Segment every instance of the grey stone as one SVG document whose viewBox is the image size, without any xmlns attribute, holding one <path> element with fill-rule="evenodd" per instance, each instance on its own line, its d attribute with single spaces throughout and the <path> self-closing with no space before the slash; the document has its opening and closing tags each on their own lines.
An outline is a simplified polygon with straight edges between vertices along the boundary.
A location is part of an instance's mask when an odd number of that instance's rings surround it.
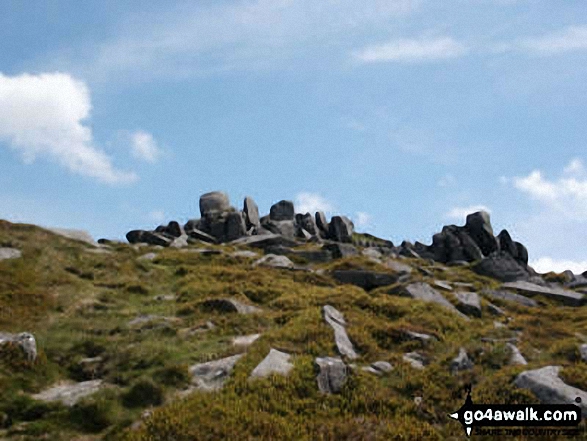
<svg viewBox="0 0 587 441">
<path fill-rule="evenodd" d="M 303 215 L 302 214 L 300 223 L 301 227 L 309 233 L 314 236 L 319 234 L 319 229 L 314 218 L 310 213 L 307 213 Z"/>
<path fill-rule="evenodd" d="M 471 262 L 483 259 L 483 253 L 475 241 L 463 230 L 458 230 L 457 233 L 463 253 L 465 257 L 464 261 Z M 453 262 L 458 262 L 458 260 L 454 259 Z"/>
<path fill-rule="evenodd" d="M 517 387 L 530 390 L 543 404 L 575 404 L 579 405 L 583 413 L 587 412 L 587 392 L 569 385 L 564 382 L 559 376 L 561 366 L 547 366 L 542 368 L 523 372 L 518 375 L 514 382 Z M 580 398 L 581 402 L 577 403 L 575 398 Z"/>
<path fill-rule="evenodd" d="M 294 255 L 300 257 L 310 262 L 319 262 L 317 263 L 327 262 L 331 261 L 333 257 L 331 252 L 327 250 L 323 249 L 317 250 L 296 250 L 291 253 Z"/>
<path fill-rule="evenodd" d="M 127 241 L 131 244 L 143 243 L 142 242 L 142 236 L 145 231 L 143 230 L 130 230 L 126 235 Z"/>
<path fill-rule="evenodd" d="M 373 362 L 370 366 L 366 366 L 361 369 L 365 371 L 379 376 L 380 376 L 390 372 L 393 370 L 393 366 L 389 363 L 384 361 Z"/>
<path fill-rule="evenodd" d="M 241 314 L 248 314 L 261 312 L 260 308 L 251 305 L 247 305 L 240 302 L 236 300 L 228 298 L 223 298 L 219 299 L 213 299 L 207 300 L 201 303 L 202 308 L 206 310 L 221 312 L 231 313 L 235 312 Z"/>
<path fill-rule="evenodd" d="M 75 240 L 86 243 L 93 246 L 99 245 L 95 241 L 91 234 L 86 231 L 82 230 L 73 229 L 55 228 L 47 228 L 47 230 L 53 233 L 69 239 Z"/>
<path fill-rule="evenodd" d="M 250 227 L 256 228 L 260 228 L 260 221 L 258 207 L 252 198 L 247 196 L 244 200 L 244 207 L 243 211 L 247 229 L 252 228 Z"/>
<path fill-rule="evenodd" d="M 259 337 L 260 339 L 261 334 L 253 334 L 251 335 L 239 336 L 232 338 L 232 342 L 234 346 L 249 346 L 255 342 Z"/>
<path fill-rule="evenodd" d="M 587 363 L 587 344 L 581 344 L 579 347 L 580 356 L 583 361 Z"/>
<path fill-rule="evenodd" d="M 342 389 L 348 378 L 348 368 L 339 357 L 319 357 L 314 360 L 319 370 L 317 381 L 319 390 L 323 393 L 339 393 Z"/>
<path fill-rule="evenodd" d="M 236 355 L 217 360 L 204 363 L 196 364 L 190 367 L 189 371 L 192 376 L 192 381 L 196 386 L 197 389 L 208 391 L 218 390 L 221 389 L 225 382 L 227 380 L 238 360 L 244 356 L 244 354 L 238 354 Z"/>
<path fill-rule="evenodd" d="M 269 354 L 262 360 L 260 364 L 255 367 L 251 374 L 251 378 L 261 378 L 266 377 L 272 374 L 288 375 L 294 365 L 290 361 L 291 355 L 271 348 Z"/>
<path fill-rule="evenodd" d="M 359 254 L 358 250 L 351 244 L 336 243 L 326 244 L 322 248 L 329 251 L 332 253 L 332 257 L 336 259 L 350 257 L 355 256 Z"/>
<path fill-rule="evenodd" d="M 509 254 L 503 251 L 501 252 L 493 253 L 476 264 L 472 266 L 473 271 L 479 274 L 497 279 L 503 282 L 507 282 L 526 279 L 529 277 L 528 271 Z"/>
<path fill-rule="evenodd" d="M 487 308 L 490 313 L 496 316 L 501 316 L 505 315 L 505 314 L 504 310 L 493 304 L 489 302 L 487 304 Z"/>
<path fill-rule="evenodd" d="M 271 206 L 269 216 L 271 220 L 276 221 L 294 221 L 294 205 L 292 201 L 282 200 Z"/>
<path fill-rule="evenodd" d="M 465 370 L 469 370 L 473 368 L 473 363 L 468 356 L 468 355 L 464 348 L 460 347 L 458 355 L 451 361 L 450 368 L 450 372 L 454 373 Z"/>
<path fill-rule="evenodd" d="M 489 213 L 482 211 L 481 211 L 467 215 L 465 228 L 471 237 L 479 247 L 484 255 L 487 256 L 500 248 L 497 240 L 494 236 Z"/>
<path fill-rule="evenodd" d="M 366 290 L 371 290 L 379 287 L 391 285 L 398 281 L 398 275 L 367 270 L 336 270 L 331 273 L 334 279 L 341 283 L 348 284 L 352 284 L 360 287 Z"/>
<path fill-rule="evenodd" d="M 60 402 L 66 406 L 71 407 L 75 405 L 78 401 L 99 391 L 104 387 L 103 381 L 99 379 L 76 383 L 64 383 L 56 385 L 46 390 L 31 396 L 36 400 L 47 402 Z"/>
<path fill-rule="evenodd" d="M 411 274 L 413 269 L 412 267 L 406 264 L 392 260 L 387 260 L 383 262 L 383 266 L 394 271 L 398 273 L 407 274 Z"/>
<path fill-rule="evenodd" d="M 217 239 L 209 234 L 206 233 L 196 228 L 189 228 L 191 229 L 186 228 L 186 232 L 191 238 L 199 240 L 207 243 L 211 243 L 213 244 L 217 243 Z"/>
<path fill-rule="evenodd" d="M 181 227 L 177 221 L 170 221 L 165 229 L 165 232 L 170 235 L 177 238 L 181 236 L 186 233 L 182 227 Z"/>
<path fill-rule="evenodd" d="M 454 293 L 458 303 L 456 307 L 463 313 L 467 315 L 477 317 L 481 317 L 481 306 L 480 299 L 477 293 L 473 292 L 467 292 L 459 291 Z"/>
<path fill-rule="evenodd" d="M 435 287 L 442 289 L 446 291 L 453 291 L 453 289 L 449 282 L 445 281 L 438 280 L 434 280 L 432 283 Z"/>
<path fill-rule="evenodd" d="M 294 267 L 294 263 L 287 257 L 282 255 L 267 254 L 253 263 L 253 266 L 260 266 L 276 268 L 281 268 L 290 269 Z"/>
<path fill-rule="evenodd" d="M 162 234 L 148 231 L 140 230 L 133 230 L 127 233 L 126 237 L 129 243 L 133 244 L 140 243 L 144 243 L 152 245 L 157 245 L 167 247 L 171 244 L 172 240 Z"/>
<path fill-rule="evenodd" d="M 249 246 L 263 249 L 272 246 L 278 246 L 278 245 L 290 247 L 296 246 L 298 244 L 295 240 L 287 238 L 281 235 L 271 233 L 269 234 L 260 235 L 256 236 L 244 237 L 231 242 L 228 244 L 239 246 L 237 245 Z"/>
<path fill-rule="evenodd" d="M 382 259 L 383 255 L 377 248 L 369 247 L 364 249 L 361 252 L 362 255 L 371 259 L 373 259 L 378 262 L 381 262 L 381 257 Z"/>
<path fill-rule="evenodd" d="M 510 364 L 513 365 L 526 365 L 528 364 L 526 360 L 523 356 L 518 348 L 513 344 L 509 342 L 506 345 L 510 351 Z"/>
<path fill-rule="evenodd" d="M 424 345 L 426 345 L 432 342 L 438 340 L 433 336 L 428 334 L 407 330 L 401 330 L 400 335 L 401 333 L 401 339 L 404 340 L 414 341 L 418 341 Z"/>
<path fill-rule="evenodd" d="M 516 282 L 503 283 L 502 287 L 520 292 L 527 295 L 542 295 L 560 302 L 568 306 L 580 306 L 586 303 L 586 296 L 580 293 L 560 288 L 550 288 L 524 281 L 516 281 Z"/>
<path fill-rule="evenodd" d="M 339 242 L 346 243 L 352 243 L 353 228 L 353 224 L 347 217 L 343 216 L 333 216 L 329 225 L 328 237 L 332 240 Z"/>
<path fill-rule="evenodd" d="M 452 304 L 437 291 L 425 283 L 415 283 L 407 286 L 403 294 L 418 300 L 423 300 L 421 301 L 436 303 L 453 312 L 466 320 L 469 320 L 469 318 L 456 309 Z"/>
<path fill-rule="evenodd" d="M 259 257 L 259 254 L 255 252 L 247 250 L 239 250 L 241 251 L 236 251 L 229 254 L 233 257 L 240 258 L 255 258 L 255 259 Z"/>
<path fill-rule="evenodd" d="M 185 234 L 183 234 L 178 237 L 177 237 L 171 242 L 170 247 L 175 248 L 184 248 L 188 246 L 188 236 Z"/>
<path fill-rule="evenodd" d="M 497 238 L 499 242 L 501 250 L 510 254 L 513 258 L 517 260 L 518 256 L 518 249 L 516 245 L 512 239 L 508 231 L 505 229 L 498 234 Z"/>
<path fill-rule="evenodd" d="M 226 214 L 225 223 L 225 229 L 224 234 L 223 241 L 232 241 L 247 235 L 247 230 L 245 225 L 245 221 L 241 212 L 231 212 Z"/>
<path fill-rule="evenodd" d="M 336 346 L 340 354 L 345 356 L 352 360 L 358 358 L 353 345 L 348 336 L 345 327 L 346 323 L 342 314 L 342 313 L 335 308 L 329 305 L 325 305 L 323 308 L 324 317 L 326 322 L 333 328 L 334 332 Z"/>
<path fill-rule="evenodd" d="M 319 230 L 322 232 L 326 234 L 329 230 L 329 225 L 325 216 L 324 212 L 318 211 L 320 212 L 316 212 L 315 217 L 316 224 Z"/>
<path fill-rule="evenodd" d="M 523 306 L 532 307 L 538 307 L 539 305 L 536 301 L 527 297 L 517 294 L 501 290 L 483 290 L 482 293 L 484 295 L 496 299 L 510 301 L 514 302 Z"/>
<path fill-rule="evenodd" d="M 455 287 L 468 289 L 472 289 L 476 286 L 472 283 L 460 282 L 451 282 Z"/>
<path fill-rule="evenodd" d="M 3 247 L 1 248 L 0 249 L 0 261 L 10 259 L 20 258 L 22 256 L 22 252 L 20 250 L 12 248 Z"/>
<path fill-rule="evenodd" d="M 16 334 L 6 333 L 0 332 L 0 346 L 9 343 L 13 343 L 19 346 L 23 352 L 28 362 L 34 362 L 37 357 L 37 349 L 36 340 L 33 334 L 28 332 L 24 332 Z"/>
<path fill-rule="evenodd" d="M 402 360 L 411 365 L 414 368 L 420 370 L 424 369 L 427 362 L 426 358 L 424 356 L 417 352 L 411 352 L 403 355 Z"/>
<path fill-rule="evenodd" d="M 278 234 L 289 239 L 294 240 L 296 236 L 296 226 L 293 220 L 283 220 L 281 221 L 271 220 L 263 224 L 263 227 L 275 234 Z"/>
<path fill-rule="evenodd" d="M 215 212 L 225 212 L 230 210 L 230 202 L 227 194 L 223 192 L 215 191 L 204 194 L 200 196 L 199 205 L 201 216 L 203 217 L 210 213 Z"/>
</svg>

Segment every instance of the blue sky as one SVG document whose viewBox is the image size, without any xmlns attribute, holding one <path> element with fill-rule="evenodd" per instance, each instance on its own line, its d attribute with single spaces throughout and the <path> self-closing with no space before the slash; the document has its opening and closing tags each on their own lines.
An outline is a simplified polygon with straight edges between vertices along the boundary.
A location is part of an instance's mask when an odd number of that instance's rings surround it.
<svg viewBox="0 0 587 441">
<path fill-rule="evenodd" d="M 587 271 L 587 80 L 587 5 L 584 1 L 498 0 L 380 0 L 360 2 L 348 0 L 272 0 L 180 2 L 92 1 L 54 0 L 34 3 L 2 0 L 0 10 L 0 218 L 43 225 L 86 229 L 97 237 L 119 237 L 134 228 L 152 228 L 165 221 L 198 217 L 198 195 L 211 190 L 225 190 L 238 207 L 245 195 L 253 196 L 264 213 L 279 199 L 294 199 L 299 211 L 319 209 L 349 215 L 360 229 L 399 242 L 404 239 L 430 242 L 432 234 L 448 223 L 463 224 L 466 213 L 482 207 L 490 211 L 496 233 L 505 228 L 529 248 L 531 262 L 538 269 Z"/>
</svg>

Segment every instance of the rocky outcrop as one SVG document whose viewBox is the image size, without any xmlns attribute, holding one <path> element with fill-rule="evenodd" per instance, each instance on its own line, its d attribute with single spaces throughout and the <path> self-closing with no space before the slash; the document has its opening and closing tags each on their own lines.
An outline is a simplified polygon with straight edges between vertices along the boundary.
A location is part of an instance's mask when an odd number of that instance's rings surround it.
<svg viewBox="0 0 587 441">
<path fill-rule="evenodd" d="M 263 378 L 273 374 L 288 375 L 294 365 L 290 361 L 291 355 L 271 348 L 269 354 L 255 367 L 250 376 L 252 378 Z"/>
<path fill-rule="evenodd" d="M 329 227 L 328 234 L 328 238 L 335 241 L 345 243 L 351 243 L 354 227 L 351 221 L 347 217 L 343 216 L 334 216 L 331 220 Z"/>
<path fill-rule="evenodd" d="M 483 290 L 482 294 L 486 296 L 494 299 L 503 300 L 514 302 L 520 305 L 530 307 L 537 307 L 540 305 L 534 300 L 521 295 L 501 290 Z"/>
<path fill-rule="evenodd" d="M 473 271 L 481 275 L 491 277 L 504 282 L 523 280 L 530 277 L 528 270 L 520 262 L 516 260 L 509 254 L 504 251 L 501 251 L 496 253 L 492 254 L 476 264 L 472 268 Z"/>
<path fill-rule="evenodd" d="M 247 196 L 244 200 L 244 205 L 243 210 L 247 231 L 251 228 L 258 229 L 260 226 L 260 220 L 259 213 L 257 205 L 252 198 Z"/>
<path fill-rule="evenodd" d="M 269 216 L 270 220 L 275 221 L 293 221 L 295 215 L 293 202 L 286 200 L 282 200 L 271 206 Z"/>
<path fill-rule="evenodd" d="M 481 317 L 481 306 L 480 299 L 477 293 L 471 292 L 466 292 L 461 291 L 453 293 L 458 301 L 456 308 L 463 313 L 469 316 Z"/>
</svg>

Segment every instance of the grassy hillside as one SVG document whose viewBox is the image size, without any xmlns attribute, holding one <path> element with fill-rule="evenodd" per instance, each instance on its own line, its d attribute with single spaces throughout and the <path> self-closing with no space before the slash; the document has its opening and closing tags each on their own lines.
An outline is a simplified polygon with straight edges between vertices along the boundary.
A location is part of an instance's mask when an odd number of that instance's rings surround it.
<svg viewBox="0 0 587 441">
<path fill-rule="evenodd" d="M 61 237 L 36 227 L 0 221 L 0 246 L 22 249 L 22 258 L 0 261 L 0 331 L 34 333 L 40 354 L 33 364 L 26 363 L 14 349 L 0 352 L 0 440 L 158 440 L 281 439 L 296 440 L 463 439 L 462 427 L 447 416 L 463 404 L 465 384 L 472 383 L 475 403 L 536 403 L 531 393 L 512 387 L 512 381 L 521 371 L 551 364 L 564 365 L 563 376 L 568 383 L 587 391 L 587 365 L 580 361 L 577 346 L 587 334 L 587 307 L 575 308 L 556 306 L 548 299 L 540 299 L 546 306 L 530 308 L 507 302 L 492 301 L 506 311 L 506 317 L 496 317 L 489 312 L 484 298 L 482 317 L 467 321 L 438 306 L 397 295 L 401 284 L 367 292 L 355 286 L 339 284 L 327 274 L 337 268 L 374 268 L 384 272 L 393 271 L 361 256 L 311 266 L 315 272 L 252 267 L 253 259 L 229 256 L 236 248 L 218 245 L 219 254 L 205 254 L 194 251 L 205 246 L 191 246 L 187 249 L 160 249 L 119 244 L 102 253 L 86 244 Z M 354 361 L 359 367 L 380 360 L 391 362 L 394 371 L 379 377 L 359 369 L 353 370 L 341 394 L 325 395 L 317 391 L 314 357 L 337 355 L 332 329 L 324 320 L 321 308 L 328 303 L 344 313 L 348 333 L 361 357 Z M 222 391 L 181 393 L 190 385 L 189 365 L 245 352 Z M 400 262 L 415 267 L 408 282 L 442 280 L 473 283 L 476 291 L 500 285 L 493 280 L 475 275 L 466 268 L 448 267 L 416 259 L 405 259 Z M 35 400 L 30 396 L 60 382 L 89 380 L 100 377 L 109 386 L 72 407 Z M 272 348 L 292 354 L 294 367 L 290 375 L 248 381 L 250 373 Z M 209 311 L 201 303 L 212 298 L 233 298 L 262 309 L 261 313 L 247 315 Z M 509 366 L 507 349 L 504 342 L 482 342 L 481 338 L 506 339 L 520 334 L 519 348 L 529 362 L 529 366 Z M 448 364 L 463 346 L 475 364 L 473 370 L 451 375 Z M 424 370 L 416 370 L 401 360 L 403 354 L 417 349 L 431 360 Z M 427 346 L 400 338 L 405 329 L 432 335 L 437 339 Z M 234 346 L 232 337 L 260 333 L 261 337 L 247 348 Z M 139 258 L 150 252 L 157 253 L 153 260 Z M 427 276 L 416 268 L 426 268 L 434 277 Z M 443 293 L 453 303 L 452 293 Z"/>
</svg>

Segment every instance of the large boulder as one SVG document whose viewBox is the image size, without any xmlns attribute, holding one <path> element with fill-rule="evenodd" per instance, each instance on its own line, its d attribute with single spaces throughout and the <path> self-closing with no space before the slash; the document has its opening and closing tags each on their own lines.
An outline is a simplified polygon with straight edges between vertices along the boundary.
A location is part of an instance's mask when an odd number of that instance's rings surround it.
<svg viewBox="0 0 587 441">
<path fill-rule="evenodd" d="M 224 229 L 224 235 L 222 239 L 223 242 L 235 240 L 241 237 L 246 236 L 247 230 L 243 216 L 241 212 L 230 212 L 226 214 Z"/>
<path fill-rule="evenodd" d="M 245 219 L 247 230 L 251 228 L 260 228 L 260 221 L 258 207 L 252 198 L 247 196 L 244 200 L 244 207 L 243 211 Z"/>
<path fill-rule="evenodd" d="M 260 364 L 255 367 L 251 374 L 251 378 L 263 378 L 273 374 L 278 374 L 286 376 L 290 372 L 294 365 L 290 361 L 291 355 L 271 348 L 269 354 L 262 360 Z"/>
<path fill-rule="evenodd" d="M 528 279 L 529 275 L 528 270 L 512 257 L 509 253 L 502 251 L 499 252 L 493 253 L 476 264 L 472 266 L 473 271 L 481 275 L 491 277 L 506 282 Z"/>
<path fill-rule="evenodd" d="M 331 220 L 329 227 L 328 237 L 332 240 L 339 242 L 348 243 L 352 242 L 353 229 L 353 225 L 351 221 L 345 216 L 334 216 Z"/>
<path fill-rule="evenodd" d="M 513 302 L 523 306 L 532 307 L 537 307 L 540 305 L 534 300 L 521 295 L 502 290 L 491 290 L 487 289 L 482 291 L 482 294 L 493 299 L 503 300 Z"/>
<path fill-rule="evenodd" d="M 278 234 L 289 239 L 295 240 L 297 230 L 294 220 L 280 220 L 282 221 L 274 220 L 270 220 L 264 223 L 263 222 L 263 227 L 270 231 L 270 232 L 274 234 Z"/>
<path fill-rule="evenodd" d="M 316 224 L 318 228 L 323 234 L 323 235 L 327 235 L 329 230 L 329 226 L 325 213 L 321 211 L 315 213 L 315 218 Z"/>
<path fill-rule="evenodd" d="M 253 236 L 243 237 L 234 241 L 230 242 L 230 245 L 241 246 L 249 246 L 264 249 L 277 246 L 292 247 L 297 245 L 297 242 L 294 240 L 283 236 L 279 234 L 270 233 L 268 234 Z"/>
<path fill-rule="evenodd" d="M 350 340 L 346 332 L 346 323 L 341 312 L 329 305 L 325 305 L 323 308 L 324 317 L 325 321 L 334 329 L 335 342 L 339 353 L 351 359 L 356 359 L 358 356 L 351 341 Z"/>
<path fill-rule="evenodd" d="M 454 293 L 458 303 L 456 307 L 462 312 L 467 315 L 477 317 L 481 317 L 481 306 L 480 299 L 477 293 L 473 292 L 458 291 Z"/>
<path fill-rule="evenodd" d="M 419 283 L 409 284 L 401 294 L 421 301 L 435 303 L 451 311 L 457 315 L 469 321 L 469 318 L 453 306 L 448 300 L 426 283 Z"/>
<path fill-rule="evenodd" d="M 271 206 L 270 211 L 270 219 L 274 221 L 294 221 L 294 205 L 292 201 L 282 200 Z"/>
<path fill-rule="evenodd" d="M 283 255 L 267 254 L 253 263 L 253 266 L 260 266 L 276 268 L 290 269 L 294 268 L 294 263 L 287 257 Z"/>
<path fill-rule="evenodd" d="M 314 236 L 319 234 L 319 229 L 314 218 L 310 213 L 299 215 L 299 219 L 298 223 L 300 227 L 309 233 Z"/>
<path fill-rule="evenodd" d="M 512 239 L 508 231 L 504 228 L 497 237 L 499 244 L 501 250 L 508 253 L 516 260 L 518 256 L 518 249 L 515 243 Z"/>
<path fill-rule="evenodd" d="M 225 192 L 215 191 L 204 194 L 200 196 L 199 205 L 201 216 L 203 217 L 213 212 L 225 212 L 231 209 L 228 195 Z"/>
<path fill-rule="evenodd" d="M 587 392 L 567 384 L 559 377 L 561 366 L 547 366 L 542 368 L 523 372 L 516 377 L 514 383 L 517 387 L 530 390 L 543 404 L 575 404 L 580 406 L 583 413 L 587 412 Z"/>
<path fill-rule="evenodd" d="M 493 233 L 493 230 L 491 225 L 489 213 L 481 211 L 467 215 L 465 228 L 471 237 L 479 247 L 485 256 L 499 250 L 499 244 Z"/>
</svg>

